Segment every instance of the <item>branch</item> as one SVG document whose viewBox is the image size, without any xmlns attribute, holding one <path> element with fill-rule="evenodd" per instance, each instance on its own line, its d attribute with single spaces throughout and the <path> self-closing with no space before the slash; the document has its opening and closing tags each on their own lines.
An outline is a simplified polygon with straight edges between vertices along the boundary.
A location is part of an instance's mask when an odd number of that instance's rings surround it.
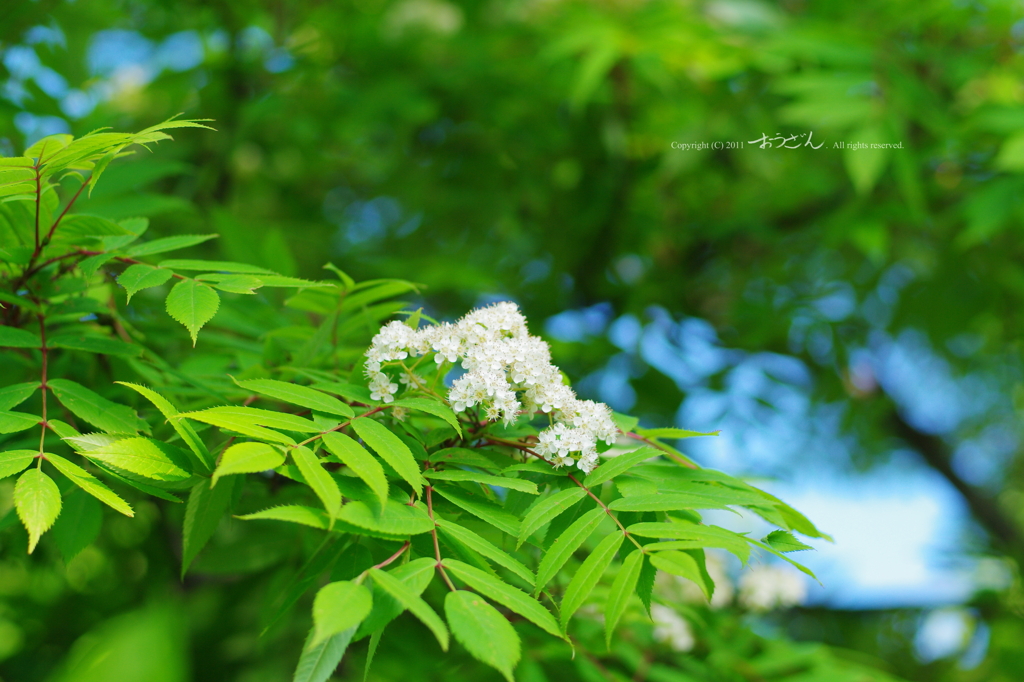
<svg viewBox="0 0 1024 682">
<path fill-rule="evenodd" d="M 951 454 L 946 443 L 937 436 L 920 431 L 908 423 L 897 411 L 893 410 L 891 420 L 895 434 L 920 454 L 927 464 L 943 476 L 963 497 L 972 514 L 991 535 L 996 544 L 1020 561 L 1024 559 L 1024 535 L 1018 525 L 1002 511 L 996 500 L 979 488 L 963 480 L 952 467 Z"/>
</svg>

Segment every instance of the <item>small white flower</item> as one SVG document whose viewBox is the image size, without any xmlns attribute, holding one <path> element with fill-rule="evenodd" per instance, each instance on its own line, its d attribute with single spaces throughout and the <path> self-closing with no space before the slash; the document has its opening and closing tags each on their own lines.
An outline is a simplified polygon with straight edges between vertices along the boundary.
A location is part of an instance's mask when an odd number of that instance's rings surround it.
<svg viewBox="0 0 1024 682">
<path fill-rule="evenodd" d="M 801 574 L 794 569 L 778 565 L 763 564 L 752 567 L 741 576 L 739 583 L 739 602 L 748 609 L 759 611 L 765 611 L 775 608 L 784 608 L 803 603 L 807 596 L 807 585 Z"/>
<path fill-rule="evenodd" d="M 690 624 L 672 609 L 666 606 L 654 603 L 651 607 L 651 616 L 655 624 L 654 637 L 656 641 L 667 643 L 674 651 L 685 652 L 692 650 L 696 642 Z"/>
</svg>

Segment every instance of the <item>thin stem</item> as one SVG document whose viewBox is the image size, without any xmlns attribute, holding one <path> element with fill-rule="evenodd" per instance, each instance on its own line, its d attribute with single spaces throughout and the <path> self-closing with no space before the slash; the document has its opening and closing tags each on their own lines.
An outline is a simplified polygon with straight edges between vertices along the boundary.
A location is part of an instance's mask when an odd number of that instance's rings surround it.
<svg viewBox="0 0 1024 682">
<path fill-rule="evenodd" d="M 387 559 L 380 563 L 371 568 L 380 569 L 389 565 L 399 558 L 410 546 L 410 541 L 406 540 L 397 552 Z"/>
<path fill-rule="evenodd" d="M 42 361 L 41 366 L 42 415 L 40 440 L 39 445 L 39 454 L 41 459 L 44 451 L 44 444 L 46 431 L 48 427 L 47 415 L 48 371 L 48 350 L 46 336 L 45 317 L 39 313 L 38 318 L 40 328 Z"/>
<path fill-rule="evenodd" d="M 44 245 L 49 243 L 49 242 L 63 218 L 74 204 L 88 183 L 84 181 L 70 200 L 51 227 L 43 243 Z"/>
<path fill-rule="evenodd" d="M 428 515 L 433 525 L 431 530 L 435 552 L 436 564 L 437 569 L 452 592 L 457 590 L 445 571 L 442 562 L 437 534 L 436 523 L 433 512 L 432 499 L 432 486 L 427 485 L 425 489 L 426 491 L 426 496 Z"/>
<path fill-rule="evenodd" d="M 612 512 L 608 506 L 603 503 L 591 490 L 570 473 L 568 477 L 581 488 L 593 499 L 598 503 L 601 507 L 615 522 L 619 527 L 624 535 L 628 539 L 643 553 L 645 552 L 644 548 L 626 529 L 616 516 Z"/>
<path fill-rule="evenodd" d="M 315 435 L 289 448 L 293 449 L 304 446 L 313 441 L 323 437 L 323 435 L 340 430 L 350 425 L 356 419 L 365 417 L 387 409 L 391 405 L 382 405 L 355 417 L 328 430 Z"/>
<path fill-rule="evenodd" d="M 626 436 L 642 442 L 661 451 L 666 456 L 685 467 L 694 469 L 699 468 L 694 464 L 680 457 L 677 454 L 666 449 L 661 445 L 643 436 L 630 432 L 619 431 Z"/>
</svg>

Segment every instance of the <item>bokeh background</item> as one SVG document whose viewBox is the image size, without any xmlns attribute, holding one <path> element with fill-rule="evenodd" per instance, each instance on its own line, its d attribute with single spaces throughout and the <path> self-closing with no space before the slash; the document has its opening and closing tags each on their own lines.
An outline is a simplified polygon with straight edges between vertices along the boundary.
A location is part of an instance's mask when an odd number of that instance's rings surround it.
<svg viewBox="0 0 1024 682">
<path fill-rule="evenodd" d="M 1018 680 L 1024 678 L 1024 620 L 1018 565 L 1024 557 L 1024 462 L 1020 416 L 1024 401 L 1020 338 L 1024 297 L 1024 6 L 1008 0 L 779 0 L 351 0 L 9 0 L 0 6 L 0 154 L 13 156 L 44 135 L 97 129 L 136 130 L 176 114 L 213 119 L 218 132 L 188 131 L 111 169 L 81 209 L 115 217 L 150 215 L 154 234 L 219 233 L 195 255 L 257 263 L 286 274 L 317 278 L 328 260 L 358 278 L 398 277 L 425 285 L 414 304 L 443 319 L 492 300 L 517 300 L 583 394 L 640 416 L 646 426 L 678 426 L 722 435 L 680 445 L 703 465 L 757 478 L 835 536 L 803 560 L 819 574 L 803 606 L 768 619 L 775 632 L 856 650 L 909 680 Z M 126 666 L 140 649 L 165 661 L 166 680 L 181 680 L 198 633 L 217 630 L 217 599 L 194 606 L 191 645 L 175 609 L 153 597 L 176 569 L 155 564 L 161 538 L 142 524 L 113 530 L 115 546 L 150 548 L 134 554 L 130 590 L 101 550 L 89 549 L 65 569 L 39 567 L 8 543 L 0 547 L 0 660 L 4 681 L 46 679 L 54 659 L 89 656 L 89 637 L 121 632 Z M 217 657 L 245 656 L 253 643 L 218 639 Z M 187 371 L 221 374 L 231 361 L 212 354 Z M 724 515 L 715 522 L 756 531 L 757 520 Z M 35 651 L 41 629 L 60 633 Z M 854 143 L 890 143 L 898 148 L 856 149 Z"/>
</svg>

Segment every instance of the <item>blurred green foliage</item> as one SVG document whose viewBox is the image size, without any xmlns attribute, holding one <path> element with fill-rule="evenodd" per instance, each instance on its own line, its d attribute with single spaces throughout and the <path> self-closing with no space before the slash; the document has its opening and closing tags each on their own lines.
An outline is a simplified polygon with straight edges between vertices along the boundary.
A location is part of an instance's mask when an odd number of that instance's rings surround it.
<svg viewBox="0 0 1024 682">
<path fill-rule="evenodd" d="M 287 275 L 317 278 L 328 259 L 360 278 L 401 277 L 427 284 L 421 303 L 441 317 L 462 312 L 485 294 L 513 295 L 534 320 L 597 301 L 642 317 L 651 304 L 710 321 L 727 347 L 794 355 L 812 369 L 812 394 L 820 403 L 841 405 L 855 465 L 869 465 L 908 445 L 960 491 L 979 525 L 978 549 L 1019 560 L 1023 555 L 1024 459 L 1016 445 L 990 482 L 970 482 L 951 464 L 957 446 L 999 420 L 1016 421 L 1024 401 L 1019 359 L 1024 279 L 1020 235 L 1024 209 L 1024 13 L 1015 2 L 866 2 L 520 1 L 367 0 L 333 3 L 39 0 L 0 7 L 0 38 L 6 82 L 0 104 L 0 152 L 15 154 L 44 132 L 141 129 L 178 112 L 215 119 L 218 134 L 183 136 L 173 145 L 110 168 L 98 190 L 79 209 L 116 218 L 148 214 L 158 235 L 217 232 L 222 238 L 195 254 L 256 263 Z M 46 630 L 59 645 L 38 655 L 24 679 L 44 679 L 49 662 L 95 622 L 172 589 L 155 507 L 150 530 L 129 541 L 109 529 L 64 570 L 36 567 L 4 550 L 0 651 L 19 651 Z M 999 407 L 938 435 L 915 426 L 880 377 L 859 366 L 856 356 L 879 332 L 893 338 L 907 330 L 924 332 L 927 350 L 960 377 L 983 377 L 999 395 Z M 922 667 L 909 639 L 854 616 L 823 614 L 812 622 L 842 621 L 845 641 L 883 641 L 877 652 L 911 680 L 1019 680 L 1020 587 L 1003 594 L 979 596 L 973 606 L 991 629 L 990 654 L 981 666 L 964 672 L 952 661 Z M 214 616 L 245 623 L 250 600 L 240 583 L 213 587 L 189 584 L 190 631 L 212 659 L 239 661 L 266 643 L 223 639 Z M 635 411 L 653 424 L 670 424 L 682 394 L 674 381 L 655 370 L 631 378 L 639 396 Z M 167 342 L 176 371 L 197 377 L 219 374 L 256 348 L 237 347 L 196 358 L 180 338 Z M 556 346 L 557 360 L 575 377 L 599 369 L 615 347 L 600 336 Z M 759 149 L 751 140 L 809 133 L 821 149 Z M 742 149 L 673 150 L 671 142 L 746 142 Z M 142 323 L 163 312 L 143 291 L 132 309 Z M 835 142 L 901 142 L 900 150 L 836 149 Z M 274 319 L 269 302 L 263 318 L 218 317 L 221 326 L 265 325 Z M 852 301 L 844 314 L 821 303 L 838 293 Z M 28 616 L 36 603 L 60 605 L 48 617 Z M 264 662 L 266 680 L 288 675 Z M 227 670 L 204 659 L 193 670 Z M 9 506 L 10 491 L 0 488 L 0 506 Z"/>
</svg>

